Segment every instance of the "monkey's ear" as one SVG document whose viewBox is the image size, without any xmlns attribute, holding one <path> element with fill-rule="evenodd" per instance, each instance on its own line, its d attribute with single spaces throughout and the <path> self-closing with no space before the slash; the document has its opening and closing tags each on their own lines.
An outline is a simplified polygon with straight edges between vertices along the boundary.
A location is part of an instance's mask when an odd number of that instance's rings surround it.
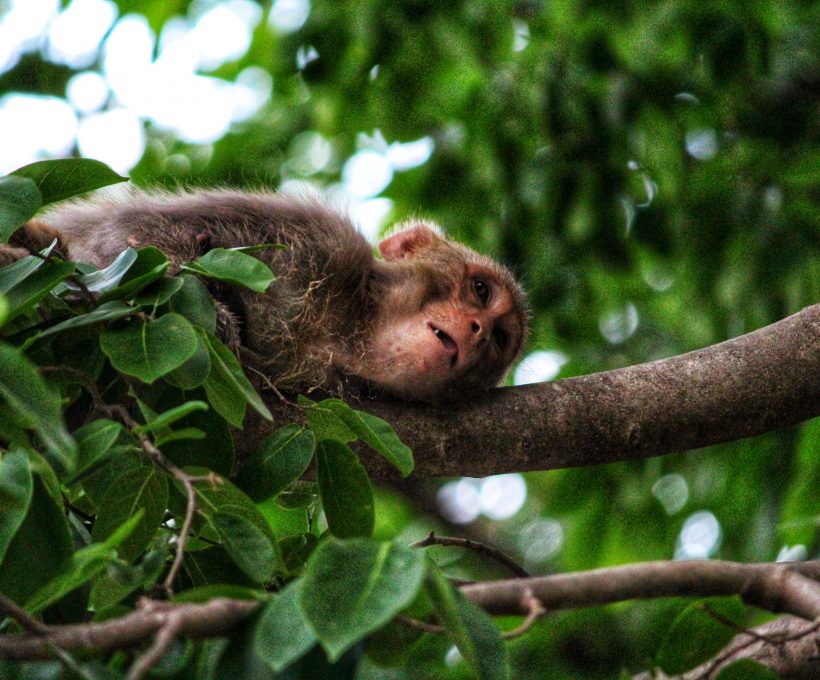
<svg viewBox="0 0 820 680">
<path fill-rule="evenodd" d="M 379 249 L 383 257 L 387 261 L 412 258 L 420 251 L 427 249 L 443 239 L 436 227 L 426 224 L 416 224 L 418 225 L 398 230 L 380 242 Z"/>
</svg>

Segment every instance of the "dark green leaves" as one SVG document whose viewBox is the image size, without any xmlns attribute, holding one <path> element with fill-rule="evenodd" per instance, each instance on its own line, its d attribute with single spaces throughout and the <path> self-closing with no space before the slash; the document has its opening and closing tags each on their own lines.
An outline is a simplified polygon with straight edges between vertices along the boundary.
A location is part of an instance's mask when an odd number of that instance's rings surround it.
<svg viewBox="0 0 820 680">
<path fill-rule="evenodd" d="M 359 439 L 383 456 L 400 471 L 403 476 L 407 476 L 413 469 L 412 451 L 401 442 L 394 430 L 386 421 L 365 412 L 353 409 L 340 399 L 328 399 L 316 403 L 305 397 L 300 395 L 299 404 L 308 408 L 307 419 L 319 442 L 324 439 L 334 440 L 343 443 L 348 443 Z"/>
<path fill-rule="evenodd" d="M 41 204 L 42 196 L 35 182 L 23 177 L 8 176 L 0 178 L 0 242 L 6 243 L 14 231 L 32 217 Z"/>
<path fill-rule="evenodd" d="M 739 596 L 723 598 L 712 598 L 694 603 L 682 611 L 673 623 L 656 655 L 656 664 L 669 675 L 682 673 L 708 660 L 727 644 L 737 634 L 737 629 L 721 621 L 717 617 L 710 615 L 709 610 L 716 612 L 719 616 L 732 622 L 738 626 L 742 624 L 745 608 Z"/>
<path fill-rule="evenodd" d="M 275 570 L 280 562 L 276 540 L 264 518 L 258 509 L 248 497 L 227 480 L 220 480 L 218 486 L 212 487 L 204 483 L 199 483 L 196 490 L 198 510 L 206 518 L 216 531 L 224 548 L 244 573 L 258 583 L 265 583 L 271 579 Z"/>
<path fill-rule="evenodd" d="M 269 267 L 259 260 L 242 252 L 220 248 L 214 248 L 194 261 L 181 265 L 185 269 L 206 276 L 231 283 L 245 286 L 260 293 L 264 292 L 275 278 Z"/>
<path fill-rule="evenodd" d="M 8 306 L 6 321 L 10 321 L 21 314 L 33 308 L 35 304 L 45 296 L 58 284 L 70 276 L 74 271 L 74 265 L 66 262 L 50 262 L 45 264 L 9 290 L 6 294 Z"/>
<path fill-rule="evenodd" d="M 264 439 L 257 448 L 248 458 L 243 467 L 238 480 L 240 485 L 253 500 L 260 501 L 277 494 L 292 482 L 300 478 L 312 460 L 315 448 L 315 439 L 312 432 L 296 425 L 289 425 L 278 430 Z"/>
<path fill-rule="evenodd" d="M 381 543 L 363 539 L 353 539 L 348 541 L 329 540 L 320 545 L 309 562 L 302 589 L 301 606 L 312 628 L 329 657 L 333 661 L 364 636 L 380 628 L 412 602 L 421 586 L 425 572 L 425 559 L 423 554 L 399 543 Z"/>
<path fill-rule="evenodd" d="M 307 623 L 299 603 L 302 595 L 302 581 L 294 581 L 283 591 L 272 598 L 265 608 L 257 625 L 254 645 L 257 653 L 274 671 L 278 672 L 305 654 L 317 641 L 316 635 Z"/>
<path fill-rule="evenodd" d="M 271 414 L 244 374 L 240 365 L 236 358 L 216 337 L 201 329 L 197 329 L 208 350 L 211 364 L 211 370 L 203 385 L 210 403 L 227 421 L 236 427 L 241 427 L 245 412 L 245 403 L 249 404 L 268 420 L 272 419 Z"/>
<path fill-rule="evenodd" d="M 96 541 L 103 541 L 113 534 L 116 529 L 133 516 L 140 512 L 141 519 L 135 525 L 131 533 L 119 546 L 119 553 L 126 561 L 131 561 L 141 553 L 155 534 L 164 516 L 168 503 L 168 482 L 161 470 L 153 466 L 141 466 L 122 473 L 108 488 L 99 505 L 97 517 L 92 532 L 92 538 Z"/>
<path fill-rule="evenodd" d="M 480 680 L 504 680 L 510 678 L 510 668 L 506 650 L 497 627 L 489 616 L 476 605 L 451 586 L 438 569 L 431 569 L 428 577 L 426 591 L 435 609 L 438 618 L 446 628 L 448 634 L 458 648 L 466 662 L 476 671 Z"/>
<path fill-rule="evenodd" d="M 15 170 L 11 175 L 27 178 L 34 182 L 42 195 L 42 204 L 44 205 L 112 184 L 127 181 L 128 178 L 120 176 L 103 163 L 92 159 L 68 158 L 36 162 Z"/>
<path fill-rule="evenodd" d="M 317 449 L 317 476 L 322 502 L 330 531 L 336 536 L 342 538 L 371 535 L 375 518 L 372 488 L 365 469 L 354 452 L 345 445 L 333 440 L 326 440 L 319 443 Z"/>
<path fill-rule="evenodd" d="M 110 328 L 103 332 L 100 338 L 100 346 L 115 368 L 124 373 L 138 377 L 144 382 L 151 383 L 164 374 L 178 367 L 194 354 L 197 346 L 196 336 L 193 327 L 183 316 L 173 313 L 168 313 L 155 320 L 134 320 L 127 324 L 118 328 Z"/>
<path fill-rule="evenodd" d="M 75 463 L 76 448 L 73 440 L 64 427 L 59 397 L 49 389 L 33 365 L 9 346 L 0 344 L 0 396 L 15 417 L 20 426 L 34 431 L 42 441 L 47 459 L 59 474 L 69 474 Z"/>
<path fill-rule="evenodd" d="M 0 565 L 14 536 L 24 519 L 32 497 L 33 485 L 28 456 L 23 450 L 16 450 L 7 452 L 0 457 Z"/>
</svg>

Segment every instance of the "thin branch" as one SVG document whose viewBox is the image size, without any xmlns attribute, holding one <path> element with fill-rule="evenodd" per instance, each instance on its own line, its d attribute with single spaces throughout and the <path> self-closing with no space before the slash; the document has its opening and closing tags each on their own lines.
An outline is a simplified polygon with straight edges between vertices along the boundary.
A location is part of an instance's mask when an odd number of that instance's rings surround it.
<svg viewBox="0 0 820 680">
<path fill-rule="evenodd" d="M 414 476 L 487 476 L 501 473 L 564 468 L 646 458 L 748 437 L 820 416 L 820 303 L 772 325 L 713 346 L 671 358 L 600 373 L 557 381 L 495 390 L 485 398 L 460 404 L 421 405 L 377 400 L 362 403 L 359 407 L 389 421 L 415 454 Z M 272 400 L 266 401 L 279 422 L 273 425 L 253 415 L 236 444 L 241 451 L 249 451 L 276 426 L 301 416 Z M 395 478 L 398 474 L 386 460 L 362 448 L 360 452 L 371 478 Z"/>
<path fill-rule="evenodd" d="M 526 578 L 530 576 L 526 570 L 511 558 L 499 550 L 488 545 L 480 542 L 465 538 L 441 536 L 437 536 L 432 530 L 426 539 L 413 543 L 410 547 L 417 548 L 423 548 L 435 545 L 446 546 L 454 546 L 472 550 L 494 560 L 507 568 L 517 576 Z"/>
<path fill-rule="evenodd" d="M 633 680 L 711 680 L 726 666 L 740 659 L 752 659 L 771 669 L 781 677 L 793 680 L 816 680 L 820 675 L 820 656 L 816 653 L 820 646 L 820 622 L 807 622 L 803 619 L 787 616 L 739 634 L 715 657 L 701 665 L 680 675 L 669 676 L 656 669 L 633 676 Z"/>
<path fill-rule="evenodd" d="M 67 651 L 101 652 L 127 648 L 151 638 L 166 624 L 170 610 L 178 624 L 177 634 L 197 638 L 206 638 L 222 636 L 229 633 L 254 610 L 259 606 L 259 602 L 224 598 L 216 598 L 204 604 L 184 603 L 169 603 L 166 608 L 138 609 L 122 617 L 95 623 L 86 623 L 50 627 L 46 635 L 0 635 L 0 659 L 19 660 L 29 660 L 53 658 L 56 648 Z"/>
<path fill-rule="evenodd" d="M 546 614 L 546 610 L 541 602 L 533 593 L 531 589 L 526 588 L 522 597 L 522 606 L 526 607 L 528 611 L 527 615 L 523 622 L 517 627 L 502 634 L 502 638 L 506 639 L 510 639 L 521 636 L 531 628 L 539 618 Z"/>
<path fill-rule="evenodd" d="M 37 620 L 25 610 L 4 594 L 0 593 L 0 613 L 1 613 L 16 620 L 21 627 L 31 633 L 41 635 L 50 633 L 50 627 Z"/>
<path fill-rule="evenodd" d="M 430 623 L 402 615 L 398 615 L 393 619 L 397 622 L 407 627 L 427 633 L 434 634 L 442 634 L 446 632 L 446 629 L 442 625 Z"/>
<path fill-rule="evenodd" d="M 181 627 L 181 622 L 171 609 L 167 614 L 165 622 L 156 633 L 153 644 L 141 655 L 137 657 L 127 674 L 125 680 L 141 680 L 150 669 L 155 666 L 166 653 L 179 634 Z"/>
</svg>

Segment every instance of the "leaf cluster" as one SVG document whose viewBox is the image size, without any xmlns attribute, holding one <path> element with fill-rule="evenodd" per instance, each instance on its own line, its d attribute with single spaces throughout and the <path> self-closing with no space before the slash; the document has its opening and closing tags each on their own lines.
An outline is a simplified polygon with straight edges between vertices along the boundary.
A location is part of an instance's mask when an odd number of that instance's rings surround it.
<svg viewBox="0 0 820 680">
<path fill-rule="evenodd" d="M 459 595 L 424 554 L 398 542 L 373 540 L 375 506 L 372 485 L 351 444 L 357 440 L 381 454 L 405 476 L 413 470 L 413 455 L 385 421 L 332 398 L 317 403 L 301 396 L 306 425 L 288 424 L 272 433 L 235 469 L 232 432 L 241 427 L 249 406 L 267 419 L 272 416 L 233 354 L 216 335 L 216 310 L 205 282 L 213 278 L 262 292 L 274 279 L 272 272 L 244 249 L 212 251 L 169 276 L 167 257 L 156 248 L 127 249 L 104 269 L 65 260 L 55 244 L 0 269 L 2 309 L 0 355 L 0 592 L 49 623 L 112 619 L 131 610 L 140 596 L 160 596 L 177 550 L 184 549 L 181 567 L 170 585 L 177 601 L 204 601 L 220 595 L 263 602 L 247 636 L 238 636 L 228 644 L 184 642 L 186 651 L 163 659 L 168 676 L 185 677 L 203 662 L 217 678 L 233 662 L 237 644 L 274 674 L 300 664 L 332 664 L 346 654 L 361 654 L 360 641 L 377 631 L 392 629 L 394 616 L 409 607 L 439 616 L 464 656 L 483 678 L 509 678 L 509 667 L 499 631 L 489 617 Z M 6 242 L 42 205 L 125 179 L 95 161 L 65 159 L 38 163 L 0 180 L 0 233 Z M 192 486 L 195 509 L 188 535 L 182 537 L 188 503 L 186 484 Z M 109 664 L 110 673 L 127 667 L 128 655 L 122 651 Z M 409 655 L 419 635 L 403 636 L 402 650 Z M 316 482 L 300 480 L 311 464 L 315 467 Z M 99 661 L 78 665 L 92 674 Z M 12 674 L 34 665 L 5 666 Z"/>
</svg>

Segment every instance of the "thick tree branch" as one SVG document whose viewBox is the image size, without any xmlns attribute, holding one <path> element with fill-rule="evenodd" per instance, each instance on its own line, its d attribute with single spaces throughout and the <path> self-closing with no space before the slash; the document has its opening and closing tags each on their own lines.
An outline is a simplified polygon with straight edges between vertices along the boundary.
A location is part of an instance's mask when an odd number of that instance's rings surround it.
<svg viewBox="0 0 820 680">
<path fill-rule="evenodd" d="M 496 390 L 484 400 L 465 404 L 429 406 L 369 401 L 360 407 L 388 420 L 414 452 L 417 476 L 463 475 L 480 477 L 493 474 L 583 466 L 650 457 L 752 436 L 820 415 L 820 303 L 772 325 L 713 346 L 671 358 L 565 380 Z M 247 449 L 272 429 L 269 423 L 254 422 L 241 434 L 240 449 Z M 377 456 L 361 451 L 369 471 L 373 477 L 395 477 L 397 472 Z M 271 399 L 271 409 L 283 406 Z"/>
</svg>

